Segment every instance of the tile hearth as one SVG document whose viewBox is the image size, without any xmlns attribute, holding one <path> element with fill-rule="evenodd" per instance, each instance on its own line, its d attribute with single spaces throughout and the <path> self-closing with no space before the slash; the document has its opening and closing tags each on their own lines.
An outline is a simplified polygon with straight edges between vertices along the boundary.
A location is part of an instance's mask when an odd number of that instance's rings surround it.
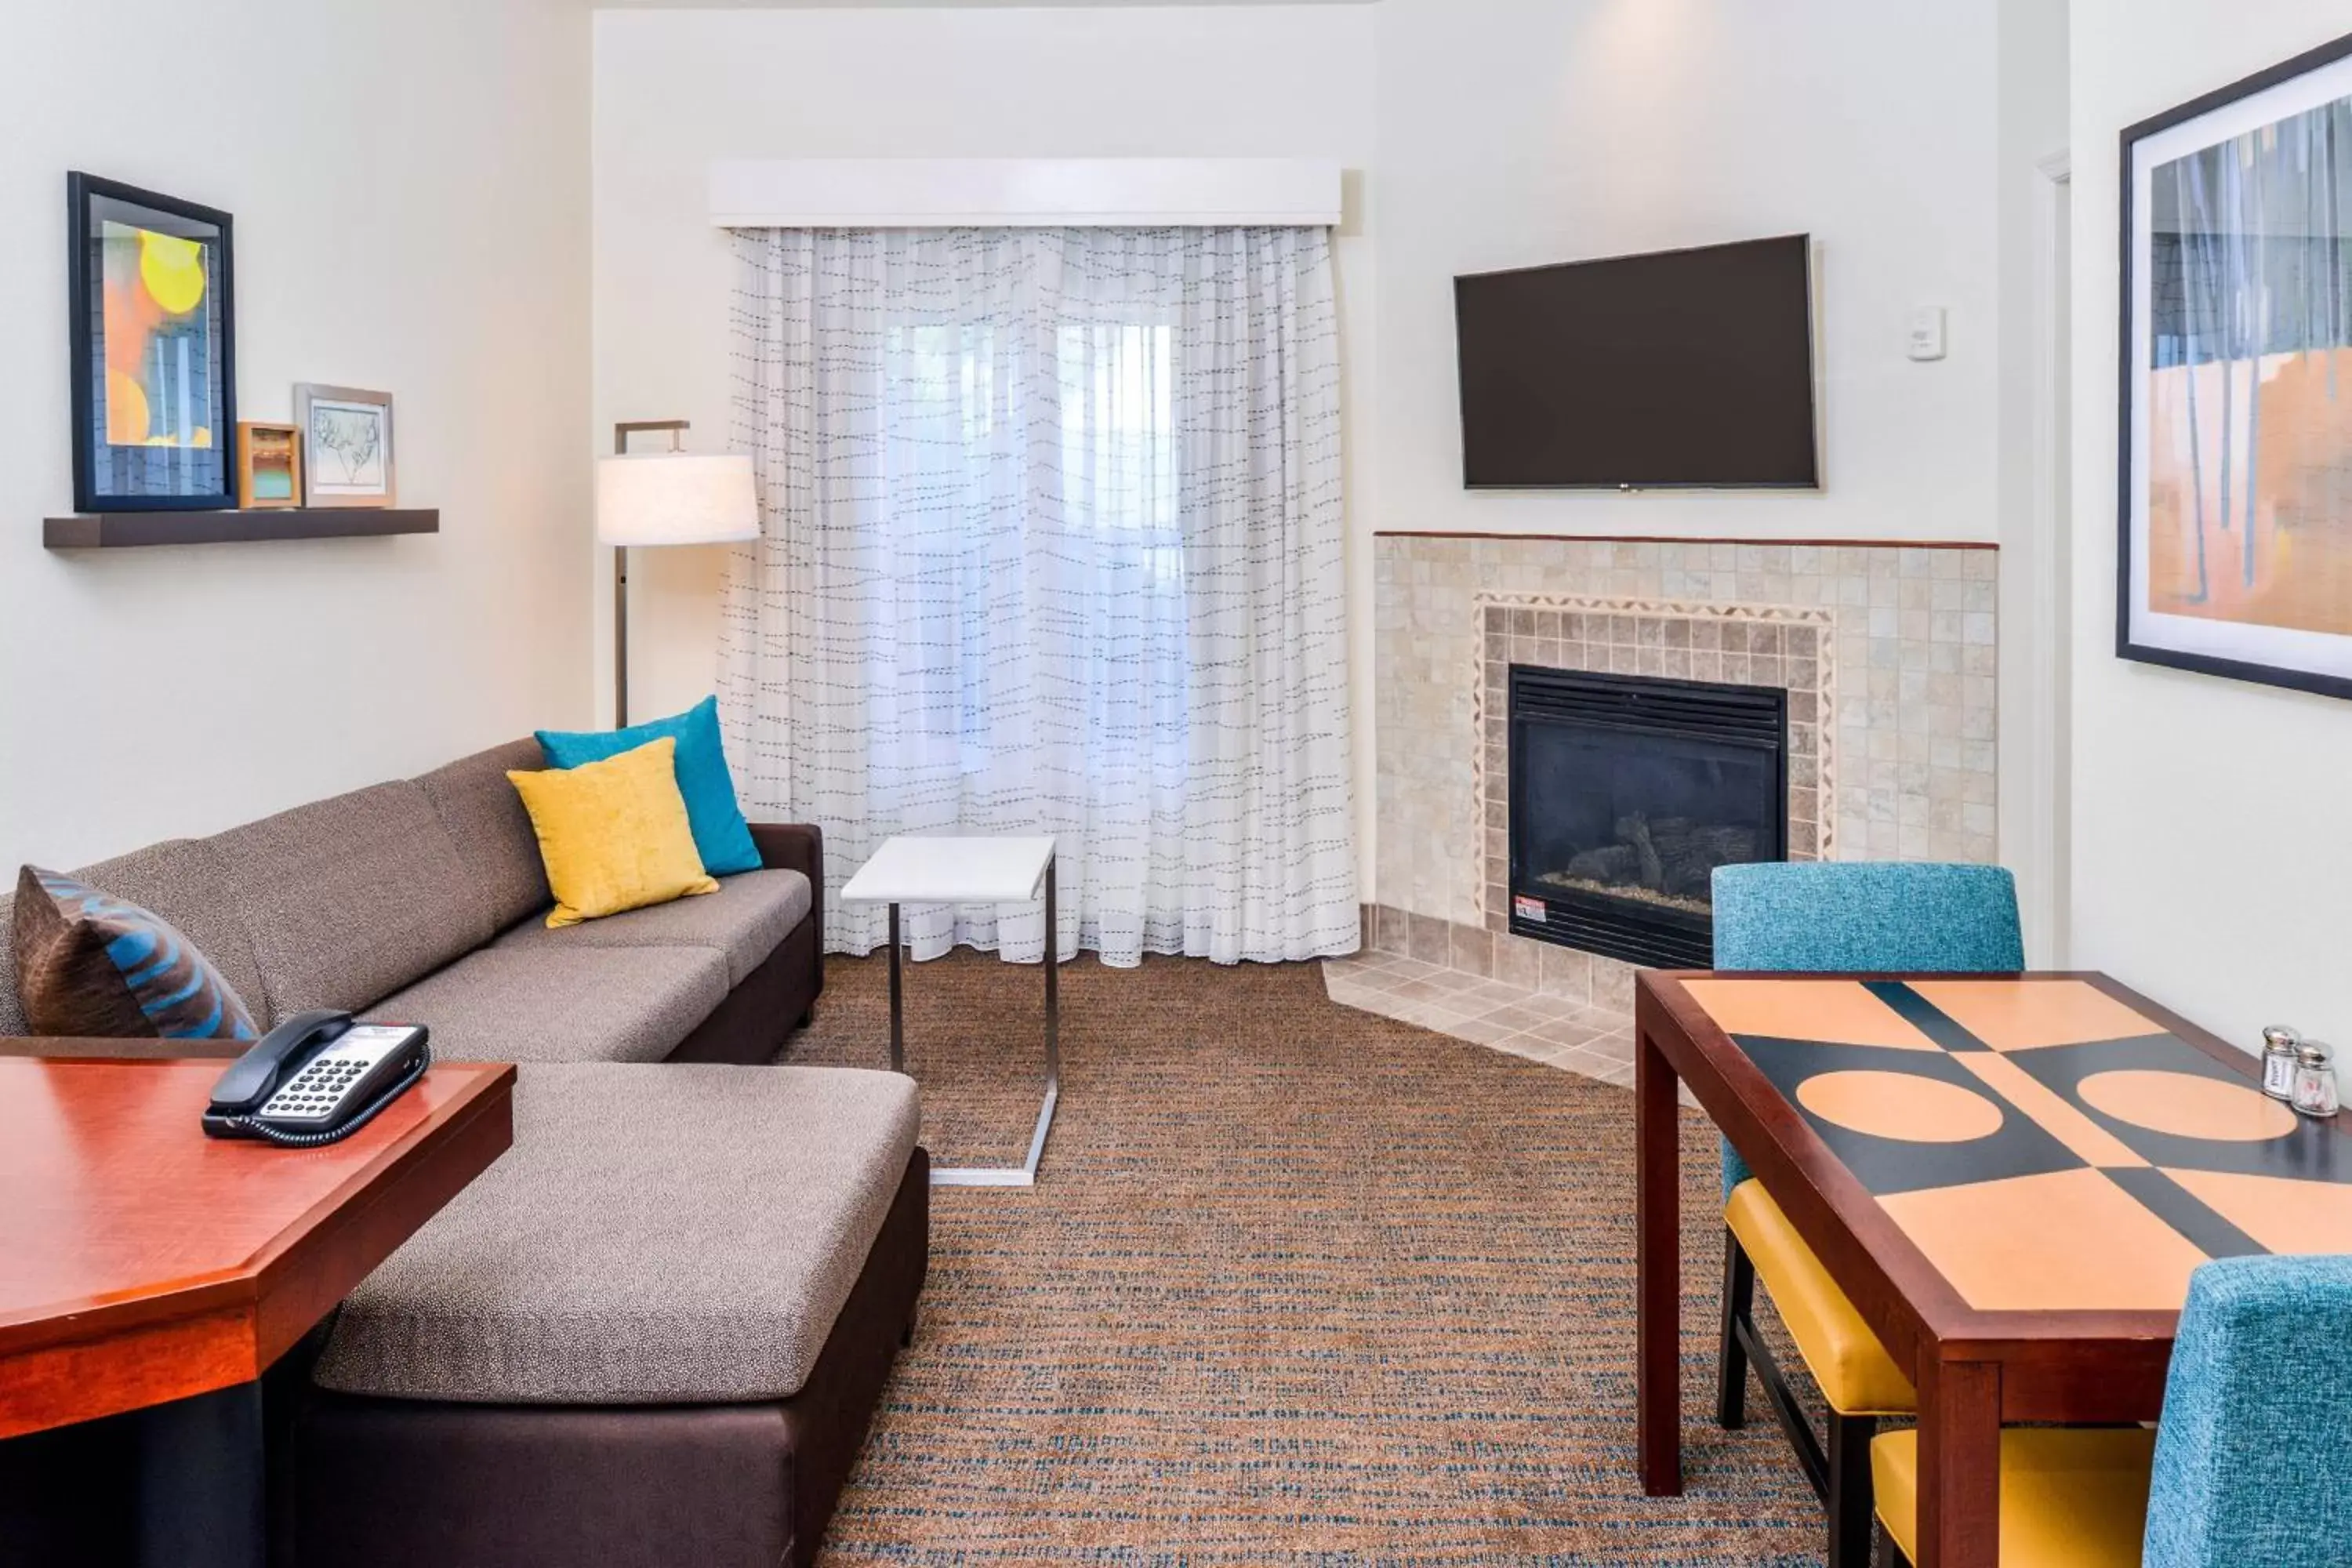
<svg viewBox="0 0 2352 1568">
<path fill-rule="evenodd" d="M 1632 1017 L 1620 1012 L 1424 963 L 1399 953 L 1369 950 L 1349 958 L 1323 961 L 1327 990 L 1332 1001 L 1622 1087 L 1633 1083 L 1633 1040 Z"/>
</svg>

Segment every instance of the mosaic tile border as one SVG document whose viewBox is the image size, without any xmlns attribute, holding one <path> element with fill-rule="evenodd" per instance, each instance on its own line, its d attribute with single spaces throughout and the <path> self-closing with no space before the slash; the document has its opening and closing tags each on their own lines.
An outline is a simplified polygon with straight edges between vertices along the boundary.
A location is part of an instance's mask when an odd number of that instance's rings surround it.
<svg viewBox="0 0 2352 1568">
<path fill-rule="evenodd" d="M 1643 675 L 1779 688 L 1789 693 L 1788 856 L 1791 860 L 1835 859 L 1837 614 L 1832 608 L 1601 595 L 1479 591 L 1471 598 L 1477 651 L 1471 706 L 1473 734 L 1478 738 L 1473 766 L 1473 818 L 1481 827 L 1473 854 L 1480 867 L 1478 915 L 1488 931 L 1507 931 L 1507 671 L 1511 665 Z"/>
</svg>

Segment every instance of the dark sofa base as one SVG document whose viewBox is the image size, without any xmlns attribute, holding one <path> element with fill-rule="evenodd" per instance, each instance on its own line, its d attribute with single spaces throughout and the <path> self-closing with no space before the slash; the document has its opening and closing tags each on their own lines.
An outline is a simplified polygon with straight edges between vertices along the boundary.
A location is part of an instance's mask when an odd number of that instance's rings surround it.
<svg viewBox="0 0 2352 1568">
<path fill-rule="evenodd" d="M 929 1156 L 918 1148 L 857 1281 L 802 1391 L 787 1401 L 704 1406 L 613 1407 L 479 1405 L 363 1398 L 308 1390 L 295 1416 L 289 1496 L 295 1563 L 305 1568 L 572 1568 L 593 1563 L 610 1568 L 772 1568 L 812 1564 L 914 1314 L 928 1260 Z"/>
<path fill-rule="evenodd" d="M 806 917 L 764 961 L 729 993 L 725 1000 L 665 1058 L 671 1061 L 762 1065 L 775 1061 L 791 1032 L 806 1021 L 824 985 L 824 877 L 821 830 L 814 826 L 754 823 L 750 829 L 765 868 L 797 870 L 810 879 L 813 904 Z"/>
<path fill-rule="evenodd" d="M 760 1065 L 772 1063 L 781 1053 L 791 1032 L 808 1016 L 823 985 L 817 922 L 804 919 L 761 963 L 735 985 L 715 1009 L 665 1059 L 668 1061 Z M 887 1051 L 875 1065 L 887 1067 Z"/>
</svg>

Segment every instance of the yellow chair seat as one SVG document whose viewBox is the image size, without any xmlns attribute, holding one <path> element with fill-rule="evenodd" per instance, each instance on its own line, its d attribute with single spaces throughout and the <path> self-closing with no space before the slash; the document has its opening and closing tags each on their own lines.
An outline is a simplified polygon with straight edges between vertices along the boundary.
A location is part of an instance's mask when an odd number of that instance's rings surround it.
<svg viewBox="0 0 2352 1568">
<path fill-rule="evenodd" d="M 1753 1262 L 1757 1278 L 1768 1292 L 1829 1406 L 1844 1415 L 1908 1415 L 1916 1411 L 1916 1392 L 1759 1180 L 1751 1178 L 1736 1187 L 1726 1205 L 1726 1222 Z"/>
<path fill-rule="evenodd" d="M 2001 1432 L 1999 1559 L 2001 1568 L 2137 1568 L 2140 1564 L 2156 1433 L 2135 1427 L 2119 1429 L 2010 1428 Z M 1917 1434 L 1908 1429 L 1878 1436 L 1872 1443 L 1871 1458 L 1876 1511 L 1889 1536 L 1910 1561 L 1917 1562 Z"/>
</svg>

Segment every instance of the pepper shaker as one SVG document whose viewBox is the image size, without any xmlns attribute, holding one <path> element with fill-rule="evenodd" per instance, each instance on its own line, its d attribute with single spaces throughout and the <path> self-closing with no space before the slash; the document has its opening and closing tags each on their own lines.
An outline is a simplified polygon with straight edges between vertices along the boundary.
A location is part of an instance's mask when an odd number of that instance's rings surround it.
<svg viewBox="0 0 2352 1568">
<path fill-rule="evenodd" d="M 2295 1110 L 2313 1117 L 2335 1116 L 2339 1107 L 2338 1089 L 2331 1063 L 2329 1048 L 2321 1042 L 2306 1041 L 2301 1046 L 2294 1103 Z"/>
<path fill-rule="evenodd" d="M 2263 1040 L 2262 1086 L 2264 1094 L 2291 1104 L 2294 1099 L 2296 1079 L 2300 1066 L 2301 1037 L 2296 1030 L 2287 1026 L 2274 1025 L 2263 1028 Z"/>
</svg>

